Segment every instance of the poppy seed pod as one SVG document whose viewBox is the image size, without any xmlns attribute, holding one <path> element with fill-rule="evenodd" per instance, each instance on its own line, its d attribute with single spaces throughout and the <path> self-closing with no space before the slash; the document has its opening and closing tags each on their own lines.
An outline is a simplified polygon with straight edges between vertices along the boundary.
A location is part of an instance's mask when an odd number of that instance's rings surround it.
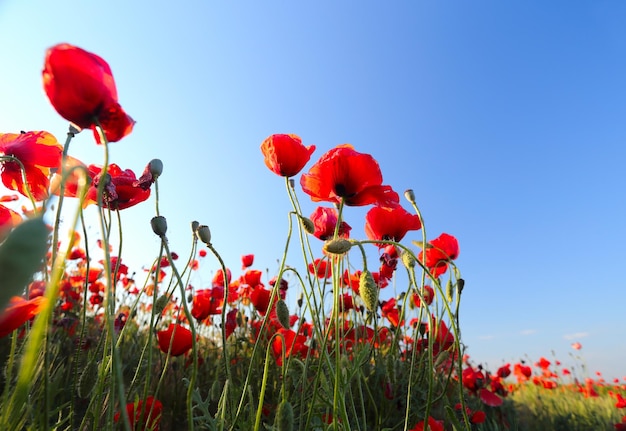
<svg viewBox="0 0 626 431">
<path fill-rule="evenodd" d="M 194 235 L 200 225 L 199 222 L 195 221 L 192 221 L 191 224 L 191 228 Z"/>
<path fill-rule="evenodd" d="M 342 238 L 335 238 L 335 239 L 328 241 L 324 244 L 323 249 L 327 253 L 340 255 L 345 253 L 349 251 L 352 246 L 352 241 Z"/>
<path fill-rule="evenodd" d="M 206 225 L 200 225 L 196 230 L 196 235 L 201 241 L 207 245 L 211 245 L 211 233 L 209 227 Z"/>
<path fill-rule="evenodd" d="M 378 288 L 374 279 L 370 271 L 365 269 L 361 274 L 359 280 L 359 293 L 367 309 L 371 312 L 375 311 L 378 305 Z"/>
<path fill-rule="evenodd" d="M 155 181 L 162 174 L 163 168 L 163 164 L 161 160 L 159 159 L 152 159 L 149 163 L 149 168 L 153 178 Z"/>
<path fill-rule="evenodd" d="M 167 231 L 167 222 L 164 216 L 156 216 L 151 219 L 151 226 L 153 231 L 156 235 L 160 237 L 164 237 Z"/>
<path fill-rule="evenodd" d="M 412 204 L 416 204 L 416 198 L 413 190 L 411 189 L 407 189 L 404 193 L 405 198 Z"/>
</svg>

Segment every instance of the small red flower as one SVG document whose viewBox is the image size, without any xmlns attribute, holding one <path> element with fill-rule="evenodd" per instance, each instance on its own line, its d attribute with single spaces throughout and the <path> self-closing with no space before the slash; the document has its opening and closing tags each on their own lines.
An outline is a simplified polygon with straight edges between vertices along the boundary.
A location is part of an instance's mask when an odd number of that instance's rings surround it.
<svg viewBox="0 0 626 431">
<path fill-rule="evenodd" d="M 247 268 L 253 265 L 254 259 L 254 254 L 247 254 L 249 255 L 244 255 L 241 257 L 242 261 L 242 269 L 243 269 Z"/>
<path fill-rule="evenodd" d="M 312 200 L 317 202 L 322 201 L 340 204 L 342 199 L 347 206 L 362 206 L 373 204 L 392 207 L 398 205 L 400 196 L 387 185 L 382 185 L 382 174 L 376 160 L 370 155 L 357 152 L 350 144 L 344 144 L 332 149 L 323 155 L 318 162 L 313 165 L 307 174 L 303 174 L 301 178 L 301 185 L 304 192 L 310 195 Z"/>
<path fill-rule="evenodd" d="M 581 343 L 577 342 L 571 344 L 572 348 L 576 350 L 580 350 L 582 347 Z"/>
<path fill-rule="evenodd" d="M 61 165 L 62 148 L 53 135 L 44 131 L 33 131 L 19 134 L 6 133 L 0 135 L 0 153 L 14 157 L 20 161 L 24 168 L 24 175 L 26 179 L 26 184 L 24 184 L 21 167 L 16 161 L 2 161 L 2 183 L 8 188 L 20 192 L 23 196 L 28 196 L 26 189 L 28 188 L 36 200 L 44 200 L 48 194 L 49 178 L 52 168 L 57 168 Z"/>
<path fill-rule="evenodd" d="M 336 209 L 325 207 L 317 207 L 310 217 L 311 220 L 314 224 L 315 229 L 313 235 L 319 239 L 325 241 L 333 238 L 338 220 L 338 214 Z M 342 221 L 339 226 L 338 231 L 338 237 L 348 238 L 351 230 L 351 228 L 347 223 Z"/>
<path fill-rule="evenodd" d="M 166 353 L 170 350 L 170 343 L 171 345 L 171 350 L 170 354 L 173 356 L 178 356 L 186 353 L 192 348 L 193 340 L 191 331 L 184 327 L 178 324 L 170 324 L 166 330 L 158 331 L 157 333 L 157 337 L 160 350 Z"/>
<path fill-rule="evenodd" d="M 154 431 L 159 429 L 162 412 L 162 403 L 152 396 L 148 396 L 144 403 L 141 399 L 136 403 L 127 403 L 126 408 L 127 414 L 131 422 L 131 430 Z M 114 415 L 114 422 L 119 422 L 121 418 L 121 414 L 119 412 Z"/>
<path fill-rule="evenodd" d="M 315 275 L 321 279 L 325 279 L 330 278 L 332 269 L 330 262 L 326 259 L 322 259 L 318 258 L 313 262 L 309 263 L 308 267 L 309 273 Z"/>
<path fill-rule="evenodd" d="M 435 294 L 434 290 L 432 287 L 425 285 L 422 290 L 421 293 L 426 305 L 430 305 L 433 302 Z M 420 307 L 421 305 L 421 301 L 419 295 L 416 293 L 414 293 L 412 298 L 414 303 L 415 307 Z"/>
<path fill-rule="evenodd" d="M 11 298 L 7 307 L 0 315 L 0 338 L 1 338 L 11 333 L 15 330 L 34 317 L 39 313 L 46 303 L 45 298 L 41 296 L 37 296 L 29 300 L 17 296 Z"/>
<path fill-rule="evenodd" d="M 136 184 L 137 180 L 134 172 L 130 169 L 122 170 L 117 164 L 110 164 L 107 170 L 106 183 L 103 190 L 103 207 L 118 210 L 129 208 L 148 199 L 150 195 L 150 189 L 144 189 Z M 93 180 L 85 199 L 85 203 L 97 203 L 97 198 L 99 182 L 102 181 L 101 174 L 102 168 L 95 165 L 89 165 L 89 170 L 90 176 Z"/>
<path fill-rule="evenodd" d="M 264 160 L 267 167 L 273 172 L 280 176 L 289 177 L 293 177 L 299 173 L 309 160 L 316 147 L 313 145 L 307 147 L 302 144 L 301 138 L 293 134 L 274 134 L 265 139 L 261 145 L 261 150 L 265 158 Z"/>
<path fill-rule="evenodd" d="M 113 142 L 118 141 L 130 133 L 135 121 L 120 107 L 115 82 L 110 67 L 106 61 L 94 54 L 69 44 L 60 44 L 48 49 L 46 55 L 44 69 L 42 73 L 44 89 L 52 105 L 61 116 L 72 123 L 80 129 L 93 128 L 97 143 L 101 143 L 99 135 L 95 130 L 96 120 L 100 123 L 108 141 Z"/>
<path fill-rule="evenodd" d="M 365 233 L 372 240 L 389 240 L 398 242 L 402 240 L 408 231 L 421 229 L 421 223 L 419 217 L 406 211 L 403 207 L 399 206 L 391 208 L 377 206 L 370 209 L 366 214 Z M 385 247 L 385 244 L 379 244 L 379 247 Z"/>
</svg>

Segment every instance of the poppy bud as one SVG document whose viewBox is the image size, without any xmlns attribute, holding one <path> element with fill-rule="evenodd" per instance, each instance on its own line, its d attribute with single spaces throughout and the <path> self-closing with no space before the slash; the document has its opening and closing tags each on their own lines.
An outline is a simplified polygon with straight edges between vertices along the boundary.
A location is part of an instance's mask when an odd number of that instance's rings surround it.
<svg viewBox="0 0 626 431">
<path fill-rule="evenodd" d="M 416 204 L 416 200 L 414 192 L 412 189 L 407 189 L 404 193 L 405 198 L 412 204 Z"/>
<path fill-rule="evenodd" d="M 165 295 L 162 295 L 158 298 L 157 299 L 154 306 L 155 315 L 157 315 L 161 314 L 169 302 L 170 298 L 169 299 L 168 295 L 164 294 Z"/>
<path fill-rule="evenodd" d="M 411 253 L 407 251 L 404 251 L 401 255 L 401 259 L 406 268 L 409 269 L 414 268 L 416 264 L 416 260 L 415 259 Z"/>
<path fill-rule="evenodd" d="M 209 227 L 206 225 L 199 225 L 196 231 L 196 235 L 201 241 L 207 245 L 211 245 L 211 233 Z"/>
<path fill-rule="evenodd" d="M 464 287 L 465 282 L 464 279 L 460 278 L 457 281 L 457 287 L 459 295 L 461 294 Z"/>
<path fill-rule="evenodd" d="M 339 255 L 348 252 L 352 246 L 352 241 L 342 238 L 335 238 L 335 239 L 328 241 L 324 244 L 323 249 L 327 253 Z"/>
<path fill-rule="evenodd" d="M 162 174 L 163 168 L 163 164 L 161 160 L 159 159 L 152 159 L 149 163 L 148 165 L 150 170 L 150 172 L 154 180 L 156 180 Z"/>
<path fill-rule="evenodd" d="M 378 305 L 378 288 L 374 279 L 370 271 L 365 269 L 360 275 L 359 284 L 359 293 L 364 303 L 366 308 L 371 312 L 375 311 Z"/>
<path fill-rule="evenodd" d="M 290 319 L 288 306 L 286 304 L 284 300 L 281 299 L 276 302 L 276 312 L 277 318 L 279 322 L 285 329 L 289 329 L 290 326 L 289 321 Z"/>
<path fill-rule="evenodd" d="M 315 230 L 315 226 L 312 220 L 308 218 L 303 216 L 299 216 L 299 218 L 304 229 L 308 234 L 314 234 Z"/>
<path fill-rule="evenodd" d="M 292 405 L 289 401 L 283 400 L 279 405 L 276 412 L 275 421 L 274 425 L 277 431 L 292 431 L 294 428 L 294 414 Z"/>
<path fill-rule="evenodd" d="M 454 298 L 453 285 L 451 279 L 448 279 L 447 283 L 446 284 L 446 297 L 448 301 L 448 302 L 452 302 Z"/>
<path fill-rule="evenodd" d="M 191 228 L 193 233 L 195 234 L 199 226 L 199 222 L 195 221 L 192 221 L 191 224 Z"/>
<path fill-rule="evenodd" d="M 165 217 L 161 216 L 156 216 L 151 219 L 151 226 L 153 231 L 156 235 L 160 237 L 164 237 L 166 233 L 167 229 L 167 223 Z"/>
</svg>

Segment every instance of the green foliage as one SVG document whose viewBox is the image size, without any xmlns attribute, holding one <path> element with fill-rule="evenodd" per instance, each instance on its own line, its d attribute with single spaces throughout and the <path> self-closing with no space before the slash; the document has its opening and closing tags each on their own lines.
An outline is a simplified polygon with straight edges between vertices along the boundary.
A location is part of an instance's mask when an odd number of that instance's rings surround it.
<svg viewBox="0 0 626 431">
<path fill-rule="evenodd" d="M 48 249 L 48 240 L 49 230 L 41 217 L 37 217 L 20 223 L 9 235 L 0 246 L 0 310 L 4 309 L 10 298 L 23 292 L 32 279 L 34 274 L 40 270 Z"/>
</svg>

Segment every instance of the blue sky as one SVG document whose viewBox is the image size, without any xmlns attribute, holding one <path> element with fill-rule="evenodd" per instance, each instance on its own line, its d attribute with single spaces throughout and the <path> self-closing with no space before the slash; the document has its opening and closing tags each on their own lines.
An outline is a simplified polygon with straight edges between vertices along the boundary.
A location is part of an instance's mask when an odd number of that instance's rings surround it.
<svg viewBox="0 0 626 431">
<path fill-rule="evenodd" d="M 626 3 L 613 1 L 437 2 L 344 2 L 304 4 L 297 2 L 187 2 L 183 4 L 139 2 L 3 1 L 0 6 L 0 132 L 44 129 L 63 139 L 68 125 L 50 106 L 41 87 L 41 71 L 46 48 L 65 41 L 101 55 L 112 66 L 123 108 L 138 121 L 132 135 L 110 147 L 112 162 L 139 173 L 151 158 L 161 158 L 165 166 L 160 185 L 162 214 L 168 219 L 171 248 L 185 254 L 190 244 L 189 222 L 195 219 L 212 227 L 214 245 L 233 269 L 238 269 L 241 254 L 255 253 L 255 267 L 274 273 L 284 245 L 289 206 L 281 179 L 266 170 L 258 147 L 271 133 L 295 133 L 318 148 L 311 162 L 335 145 L 347 142 L 378 159 L 386 182 L 399 192 L 414 188 L 431 239 L 444 231 L 458 237 L 462 251 L 457 262 L 466 281 L 461 313 L 463 338 L 474 360 L 494 366 L 526 357 L 553 356 L 568 362 L 573 340 L 581 342 L 587 367 L 611 377 L 626 375 L 626 345 L 622 327 L 626 282 L 623 273 L 626 209 L 625 186 L 626 98 Z M 159 248 L 148 222 L 154 213 L 154 201 L 124 212 L 126 261 L 135 267 L 147 264 Z M 85 132 L 74 141 L 69 152 L 87 163 L 102 163 L 102 151 Z M 351 208 L 345 213 L 356 237 L 363 237 L 363 208 Z M 217 265 L 207 261 L 194 283 L 207 283 Z"/>
</svg>

